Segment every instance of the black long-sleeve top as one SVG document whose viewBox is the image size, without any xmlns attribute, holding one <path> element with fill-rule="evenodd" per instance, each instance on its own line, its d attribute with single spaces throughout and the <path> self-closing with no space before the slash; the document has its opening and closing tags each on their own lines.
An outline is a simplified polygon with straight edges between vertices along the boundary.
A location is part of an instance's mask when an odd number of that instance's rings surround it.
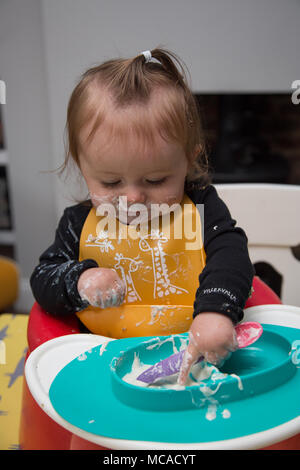
<svg viewBox="0 0 300 470">
<path fill-rule="evenodd" d="M 236 324 L 243 318 L 243 308 L 250 293 L 254 273 L 254 269 L 248 255 L 247 238 L 243 230 L 236 226 L 236 221 L 232 219 L 229 211 L 224 202 L 220 199 L 214 186 L 210 185 L 203 189 L 195 183 L 185 187 L 185 192 L 195 204 L 204 204 L 204 247 L 206 255 L 206 265 L 199 277 L 199 286 L 196 292 L 193 317 L 200 313 L 210 311 L 225 314 Z M 38 264 L 31 275 L 30 282 L 34 297 L 43 309 L 52 314 L 61 315 L 71 314 L 82 310 L 88 306 L 88 302 L 81 299 L 77 289 L 77 282 L 82 272 L 89 268 L 100 267 L 94 259 L 79 260 L 79 246 L 81 231 L 92 205 L 90 200 L 86 202 L 74 205 L 65 209 L 56 231 L 54 243 L 40 255 Z"/>
</svg>

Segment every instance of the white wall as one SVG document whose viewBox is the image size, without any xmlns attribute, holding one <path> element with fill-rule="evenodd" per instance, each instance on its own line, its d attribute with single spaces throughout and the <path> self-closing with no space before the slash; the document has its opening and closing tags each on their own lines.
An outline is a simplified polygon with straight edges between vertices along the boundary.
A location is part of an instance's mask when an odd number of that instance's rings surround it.
<svg viewBox="0 0 300 470">
<path fill-rule="evenodd" d="M 43 0 L 43 18 L 45 37 L 45 47 L 50 103 L 50 114 L 55 164 L 61 164 L 63 157 L 62 135 L 65 122 L 67 101 L 77 79 L 86 68 L 112 57 L 133 55 L 161 44 L 174 51 L 184 60 L 191 72 L 193 89 L 198 92 L 246 91 L 253 92 L 289 92 L 293 81 L 299 77 L 300 48 L 297 42 L 299 37 L 298 30 L 300 22 L 300 3 L 296 0 L 191 0 L 125 0 Z M 58 212 L 68 203 L 69 185 L 58 184 L 57 196 Z"/>
<path fill-rule="evenodd" d="M 191 72 L 193 89 L 198 92 L 290 92 L 291 82 L 299 78 L 300 48 L 298 44 L 300 16 L 300 2 L 295 0 L 153 0 L 0 0 L 0 74 L 7 87 L 7 103 L 4 108 L 6 133 L 10 161 L 13 207 L 17 236 L 17 254 L 23 277 L 28 278 L 41 252 L 52 242 L 57 222 L 64 207 L 73 203 L 72 195 L 82 195 L 84 190 L 71 182 L 67 186 L 52 174 L 39 174 L 41 170 L 53 169 L 62 163 L 64 152 L 63 139 L 67 102 L 77 79 L 85 69 L 111 57 L 133 55 L 161 44 L 175 51 L 186 63 Z"/>
<path fill-rule="evenodd" d="M 1 78 L 6 82 L 6 104 L 2 106 L 6 143 L 8 148 L 10 185 L 17 242 L 16 253 L 21 272 L 21 295 L 23 304 L 20 308 L 28 308 L 32 302 L 32 298 L 29 294 L 28 279 L 38 259 L 39 254 L 52 242 L 57 214 L 54 195 L 53 177 L 49 175 L 41 175 L 40 170 L 49 170 L 52 166 L 53 150 L 49 130 L 50 118 L 47 92 L 44 53 L 44 47 L 41 14 L 41 5 L 39 0 L 1 0 L 0 5 L 0 70 Z"/>
</svg>

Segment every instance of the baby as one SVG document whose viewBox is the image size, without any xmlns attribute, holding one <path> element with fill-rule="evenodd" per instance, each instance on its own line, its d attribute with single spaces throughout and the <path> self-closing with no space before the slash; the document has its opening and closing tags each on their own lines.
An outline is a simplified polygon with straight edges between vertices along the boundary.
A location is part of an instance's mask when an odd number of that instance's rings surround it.
<svg viewBox="0 0 300 470">
<path fill-rule="evenodd" d="M 67 168 L 70 158 L 76 163 L 88 187 L 90 199 L 66 209 L 59 223 L 54 243 L 40 256 L 39 262 L 31 277 L 31 287 L 37 302 L 48 312 L 56 315 L 79 314 L 93 308 L 97 321 L 102 322 L 100 312 L 108 312 L 108 321 L 114 322 L 114 314 L 127 305 L 140 304 L 162 304 L 158 283 L 147 300 L 143 293 L 144 288 L 133 290 L 132 273 L 142 265 L 150 269 L 150 259 L 162 259 L 165 287 L 163 303 L 171 305 L 184 304 L 184 296 L 188 292 L 187 285 L 179 287 L 171 282 L 163 254 L 162 243 L 167 251 L 171 243 L 162 238 L 152 246 L 149 237 L 140 238 L 136 243 L 135 258 L 131 252 L 131 264 L 126 276 L 121 276 L 118 268 L 125 257 L 115 252 L 115 246 L 111 244 L 112 231 L 102 239 L 106 244 L 101 244 L 99 233 L 96 229 L 100 208 L 112 209 L 110 217 L 119 222 L 118 228 L 136 226 L 136 214 L 140 213 L 139 224 L 143 227 L 154 219 L 152 208 L 158 204 L 167 207 L 190 202 L 196 215 L 198 206 L 204 205 L 203 235 L 204 257 L 200 247 L 190 258 L 190 280 L 192 296 L 189 301 L 193 307 L 193 319 L 189 324 L 189 343 L 178 379 L 180 384 L 184 384 L 192 364 L 202 354 L 209 363 L 217 364 L 237 348 L 234 326 L 242 319 L 244 306 L 250 291 L 254 274 L 247 250 L 247 238 L 242 229 L 236 227 L 227 208 L 209 181 L 203 133 L 196 103 L 187 82 L 183 67 L 176 55 L 159 47 L 151 51 L 146 51 L 131 59 L 114 59 L 86 71 L 72 93 L 69 103 L 67 117 L 68 149 L 63 169 Z M 149 283 L 145 269 L 139 278 Z M 90 236 L 91 231 L 99 237 Z"/>
</svg>

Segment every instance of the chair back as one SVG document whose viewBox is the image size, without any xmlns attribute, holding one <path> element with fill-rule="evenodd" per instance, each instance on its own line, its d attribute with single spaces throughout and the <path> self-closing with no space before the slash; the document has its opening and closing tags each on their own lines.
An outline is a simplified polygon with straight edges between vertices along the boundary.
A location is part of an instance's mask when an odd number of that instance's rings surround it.
<svg viewBox="0 0 300 470">
<path fill-rule="evenodd" d="M 281 299 L 284 304 L 300 306 L 300 262 L 293 253 L 292 248 L 300 245 L 300 186 L 293 185 L 245 183 L 241 184 L 216 184 L 215 187 L 219 195 L 227 205 L 233 219 L 237 220 L 237 225 L 244 229 L 248 238 L 248 244 L 249 252 L 252 263 L 265 262 L 272 266 L 283 278 L 282 284 Z"/>
</svg>

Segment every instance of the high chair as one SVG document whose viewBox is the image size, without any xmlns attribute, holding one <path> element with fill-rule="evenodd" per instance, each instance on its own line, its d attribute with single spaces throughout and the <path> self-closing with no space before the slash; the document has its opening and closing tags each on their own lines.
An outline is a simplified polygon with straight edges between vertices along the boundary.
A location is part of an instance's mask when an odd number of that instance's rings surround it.
<svg viewBox="0 0 300 470">
<path fill-rule="evenodd" d="M 40 408 L 32 396 L 26 382 L 25 374 L 24 376 L 23 385 L 22 408 L 20 424 L 20 447 L 25 450 L 69 450 L 72 435 L 57 424 Z M 80 333 L 79 321 L 76 316 L 58 317 L 49 314 L 35 302 L 30 312 L 27 331 L 28 350 L 26 359 L 33 350 L 45 342 L 57 337 L 72 334 Z"/>
<path fill-rule="evenodd" d="M 23 450 L 67 450 L 71 448 L 84 449 L 92 448 L 91 444 L 81 439 L 64 429 L 52 420 L 39 406 L 35 401 L 27 385 L 25 376 L 24 375 L 23 388 L 22 409 L 20 427 L 20 445 Z M 35 302 L 30 313 L 27 332 L 28 346 L 28 351 L 27 356 L 36 348 L 45 342 L 57 337 L 72 334 L 80 333 L 80 326 L 79 321 L 76 316 L 60 317 L 56 317 L 47 313 Z M 253 293 L 247 302 L 245 308 L 265 304 L 280 304 L 281 302 L 278 296 L 261 280 L 256 276 L 253 281 Z"/>
<path fill-rule="evenodd" d="M 243 227 L 248 237 L 251 262 L 266 261 L 273 264 L 284 277 L 282 296 L 283 303 L 291 304 L 300 306 L 300 293 L 297 285 L 300 272 L 299 262 L 292 256 L 290 248 L 299 244 L 300 223 L 297 217 L 297 209 L 300 205 L 300 187 L 294 186 L 252 184 L 216 185 L 216 189 L 227 205 L 233 218 L 237 220 L 237 224 Z M 20 444 L 23 449 L 93 449 L 93 445 L 77 437 L 54 422 L 36 403 L 29 390 L 24 376 L 23 405 L 20 429 Z M 28 339 L 29 353 L 42 343 L 56 337 L 80 332 L 79 322 L 76 316 L 68 317 L 57 317 L 47 314 L 36 302 L 31 309 L 27 332 Z M 280 304 L 281 300 L 267 284 L 262 281 L 259 277 L 255 276 L 253 282 L 253 294 L 247 301 L 245 308 L 261 305 L 272 304 Z M 293 439 L 299 440 L 298 436 L 287 440 L 284 448 L 293 448 Z"/>
</svg>

